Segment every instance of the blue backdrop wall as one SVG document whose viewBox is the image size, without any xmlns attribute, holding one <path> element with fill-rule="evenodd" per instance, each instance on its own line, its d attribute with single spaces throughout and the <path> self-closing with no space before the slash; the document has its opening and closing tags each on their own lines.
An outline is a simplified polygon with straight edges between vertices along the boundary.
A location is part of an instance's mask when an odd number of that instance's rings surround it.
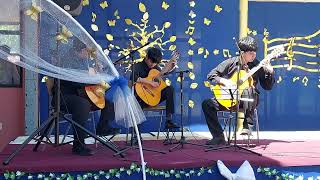
<svg viewBox="0 0 320 180">
<path fill-rule="evenodd" d="M 191 73 L 185 75 L 183 82 L 183 93 L 184 121 L 193 130 L 207 131 L 207 129 L 201 108 L 201 102 L 206 98 L 211 98 L 210 83 L 205 79 L 208 72 L 224 59 L 235 55 L 236 49 L 233 37 L 238 37 L 239 21 L 239 1 L 225 1 L 221 0 L 211 1 L 207 0 L 199 1 L 176 1 L 172 0 L 160 1 L 153 1 L 149 0 L 139 1 L 111 0 L 105 1 L 85 0 L 82 14 L 76 18 L 103 48 L 109 50 L 111 59 L 115 61 L 132 47 L 139 47 L 149 41 L 153 47 L 161 47 L 164 54 L 164 59 L 169 59 L 173 49 L 180 50 L 181 56 L 178 62 L 179 70 L 189 69 Z M 316 130 L 320 127 L 319 114 L 320 109 L 318 91 L 319 93 L 319 57 L 312 57 L 296 54 L 292 58 L 295 66 L 285 66 L 291 61 L 287 60 L 276 60 L 272 63 L 276 67 L 277 83 L 271 92 L 262 92 L 259 108 L 259 118 L 262 130 Z M 263 40 L 266 34 L 264 29 L 267 28 L 269 35 L 268 39 L 281 38 L 288 38 L 312 34 L 320 29 L 319 24 L 316 20 L 320 4 L 312 3 L 267 3 L 249 2 L 249 34 L 256 37 L 259 42 L 259 51 L 258 58 L 262 59 L 264 55 L 263 49 L 265 46 Z M 176 117 L 179 121 L 180 113 L 180 81 L 176 74 L 167 76 L 167 80 L 175 89 L 175 101 Z M 306 51 L 311 54 L 318 54 L 318 48 L 302 48 L 298 46 L 292 46 L 294 51 Z M 115 66 L 126 77 L 131 72 L 127 72 L 128 64 Z M 158 124 L 149 120 L 145 126 L 146 130 L 155 130 Z M 298 43 L 313 44 L 319 44 L 319 38 L 315 37 L 310 41 Z M 142 51 L 135 55 L 135 60 L 139 60 L 144 55 Z M 43 96 L 41 101 L 45 102 Z M 272 42 L 268 46 L 273 46 Z"/>
</svg>

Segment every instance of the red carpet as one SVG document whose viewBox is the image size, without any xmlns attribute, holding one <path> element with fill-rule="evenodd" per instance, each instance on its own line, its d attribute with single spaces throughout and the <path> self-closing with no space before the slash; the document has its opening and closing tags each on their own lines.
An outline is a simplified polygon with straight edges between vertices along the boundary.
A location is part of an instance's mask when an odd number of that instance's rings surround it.
<svg viewBox="0 0 320 180">
<path fill-rule="evenodd" d="M 181 168 L 192 168 L 210 166 L 214 165 L 217 159 L 221 159 L 226 165 L 240 166 L 244 160 L 248 160 L 253 166 L 262 166 L 266 167 L 273 166 L 301 166 L 320 165 L 320 141 L 294 141 L 296 142 L 282 141 L 264 140 L 260 141 L 260 145 L 250 149 L 256 152 L 262 153 L 262 157 L 240 150 L 235 150 L 235 147 L 226 149 L 208 152 L 204 152 L 204 148 L 192 145 L 184 145 L 183 149 L 179 148 L 171 152 L 167 150 L 175 145 L 170 145 L 164 146 L 160 140 L 158 141 L 143 141 L 144 148 L 152 148 L 165 151 L 166 155 L 152 152 L 144 151 L 145 160 L 148 167 L 160 169 Z M 56 148 L 47 144 L 45 150 L 41 150 L 43 146 L 40 146 L 37 153 L 32 151 L 33 145 L 28 145 L 6 166 L 1 165 L 0 171 L 3 172 L 7 170 L 11 171 L 38 172 L 57 172 L 80 171 L 85 171 L 104 170 L 114 168 L 129 167 L 132 161 L 140 164 L 140 158 L 138 154 L 138 150 L 131 150 L 127 152 L 124 158 L 118 156 L 114 157 L 112 151 L 100 145 L 96 149 L 94 144 L 90 147 L 96 151 L 95 155 L 88 157 L 82 157 L 71 154 L 71 145 L 56 147 Z M 0 154 L 1 161 L 8 157 L 18 145 L 8 145 Z M 205 140 L 200 140 L 195 143 L 204 144 Z M 117 143 L 123 147 L 124 142 Z"/>
</svg>

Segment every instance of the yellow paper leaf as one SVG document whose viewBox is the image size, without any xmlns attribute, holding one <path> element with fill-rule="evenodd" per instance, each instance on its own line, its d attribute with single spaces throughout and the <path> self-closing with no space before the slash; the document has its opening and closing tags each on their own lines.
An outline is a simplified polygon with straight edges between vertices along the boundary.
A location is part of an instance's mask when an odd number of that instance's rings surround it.
<svg viewBox="0 0 320 180">
<path fill-rule="evenodd" d="M 89 5 L 89 0 L 83 0 L 82 5 L 82 6 L 86 6 Z"/>
<path fill-rule="evenodd" d="M 193 69 L 194 67 L 193 63 L 192 62 L 188 62 L 188 64 L 187 64 L 189 69 Z"/>
<path fill-rule="evenodd" d="M 104 2 L 100 3 L 100 7 L 103 9 L 104 9 L 109 6 L 108 5 L 107 1 L 102 1 Z"/>
<path fill-rule="evenodd" d="M 202 54 L 204 52 L 204 48 L 199 48 L 198 50 L 198 54 Z"/>
<path fill-rule="evenodd" d="M 165 11 L 166 10 L 169 8 L 169 4 L 167 4 L 164 0 L 162 3 L 162 7 Z"/>
<path fill-rule="evenodd" d="M 145 12 L 143 16 L 144 21 L 145 20 L 148 20 L 149 16 L 148 12 Z"/>
<path fill-rule="evenodd" d="M 188 106 L 191 108 L 195 107 L 194 106 L 194 102 L 191 100 L 188 101 Z"/>
<path fill-rule="evenodd" d="M 189 15 L 192 19 L 196 17 L 196 14 L 191 10 L 189 13 Z"/>
<path fill-rule="evenodd" d="M 131 25 L 132 24 L 132 20 L 127 18 L 128 19 L 125 19 L 126 24 Z"/>
<path fill-rule="evenodd" d="M 106 34 L 106 36 L 107 40 L 112 41 L 113 41 L 113 36 L 110 34 Z"/>
<path fill-rule="evenodd" d="M 181 82 L 181 78 L 179 77 L 177 77 L 177 82 Z"/>
<path fill-rule="evenodd" d="M 170 86 L 171 85 L 171 81 L 168 79 L 166 79 L 165 82 L 167 86 Z"/>
<path fill-rule="evenodd" d="M 99 30 L 98 26 L 95 24 L 91 24 L 91 29 L 96 32 L 97 31 Z"/>
<path fill-rule="evenodd" d="M 146 8 L 144 4 L 140 2 L 139 4 L 139 8 L 140 12 L 144 12 L 142 13 L 146 12 Z"/>
<path fill-rule="evenodd" d="M 188 55 L 191 56 L 195 53 L 194 52 L 193 50 L 188 50 Z"/>
<path fill-rule="evenodd" d="M 208 81 L 204 81 L 205 88 L 206 87 L 210 87 L 211 83 Z"/>
<path fill-rule="evenodd" d="M 118 9 L 114 12 L 114 16 L 118 16 L 119 14 Z"/>
<path fill-rule="evenodd" d="M 169 28 L 171 25 L 171 23 L 169 22 L 165 22 L 164 24 L 164 28 Z"/>
<path fill-rule="evenodd" d="M 189 73 L 189 78 L 193 80 L 195 79 L 195 74 L 192 72 Z"/>
<path fill-rule="evenodd" d="M 190 88 L 192 89 L 196 89 L 198 85 L 198 83 L 191 83 Z"/>
<path fill-rule="evenodd" d="M 277 79 L 277 83 L 280 83 L 282 80 L 282 76 L 279 76 L 278 81 Z"/>
<path fill-rule="evenodd" d="M 169 48 L 170 51 L 172 51 L 176 50 L 176 45 L 170 45 Z"/>
<path fill-rule="evenodd" d="M 169 40 L 171 42 L 175 42 L 176 40 L 176 36 L 171 36 Z"/>
</svg>

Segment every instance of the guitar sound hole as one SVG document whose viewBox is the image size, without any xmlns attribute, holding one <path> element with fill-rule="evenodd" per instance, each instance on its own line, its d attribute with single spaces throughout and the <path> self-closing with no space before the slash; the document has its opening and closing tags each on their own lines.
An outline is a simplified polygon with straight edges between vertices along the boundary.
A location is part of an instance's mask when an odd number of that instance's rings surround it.
<svg viewBox="0 0 320 180">
<path fill-rule="evenodd" d="M 160 79 L 156 78 L 152 81 L 159 83 L 160 83 Z"/>
</svg>

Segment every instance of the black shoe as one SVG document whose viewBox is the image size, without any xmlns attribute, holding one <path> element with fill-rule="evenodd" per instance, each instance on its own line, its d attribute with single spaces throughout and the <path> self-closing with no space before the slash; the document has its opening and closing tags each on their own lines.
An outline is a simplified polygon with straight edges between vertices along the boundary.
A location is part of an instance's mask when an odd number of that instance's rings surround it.
<svg viewBox="0 0 320 180">
<path fill-rule="evenodd" d="M 167 129 L 171 129 L 180 128 L 179 126 L 171 121 L 167 120 L 165 124 L 165 128 Z"/>
<path fill-rule="evenodd" d="M 225 138 L 223 137 L 216 137 L 218 138 L 214 138 L 212 139 L 207 141 L 206 144 L 207 145 L 225 145 L 226 143 Z"/>
<path fill-rule="evenodd" d="M 72 153 L 76 155 L 83 156 L 92 156 L 94 153 L 92 150 L 84 146 L 80 146 L 76 147 L 73 147 L 72 149 Z"/>
<path fill-rule="evenodd" d="M 132 146 L 138 146 L 138 138 L 135 136 L 134 135 L 131 139 L 131 142 L 130 142 Z M 141 136 L 140 137 L 141 144 L 143 144 L 143 140 Z"/>
<path fill-rule="evenodd" d="M 105 130 L 99 130 L 99 128 L 96 132 L 97 135 L 100 136 L 104 136 L 115 135 L 120 134 L 120 129 L 118 128 L 109 128 Z"/>
</svg>

